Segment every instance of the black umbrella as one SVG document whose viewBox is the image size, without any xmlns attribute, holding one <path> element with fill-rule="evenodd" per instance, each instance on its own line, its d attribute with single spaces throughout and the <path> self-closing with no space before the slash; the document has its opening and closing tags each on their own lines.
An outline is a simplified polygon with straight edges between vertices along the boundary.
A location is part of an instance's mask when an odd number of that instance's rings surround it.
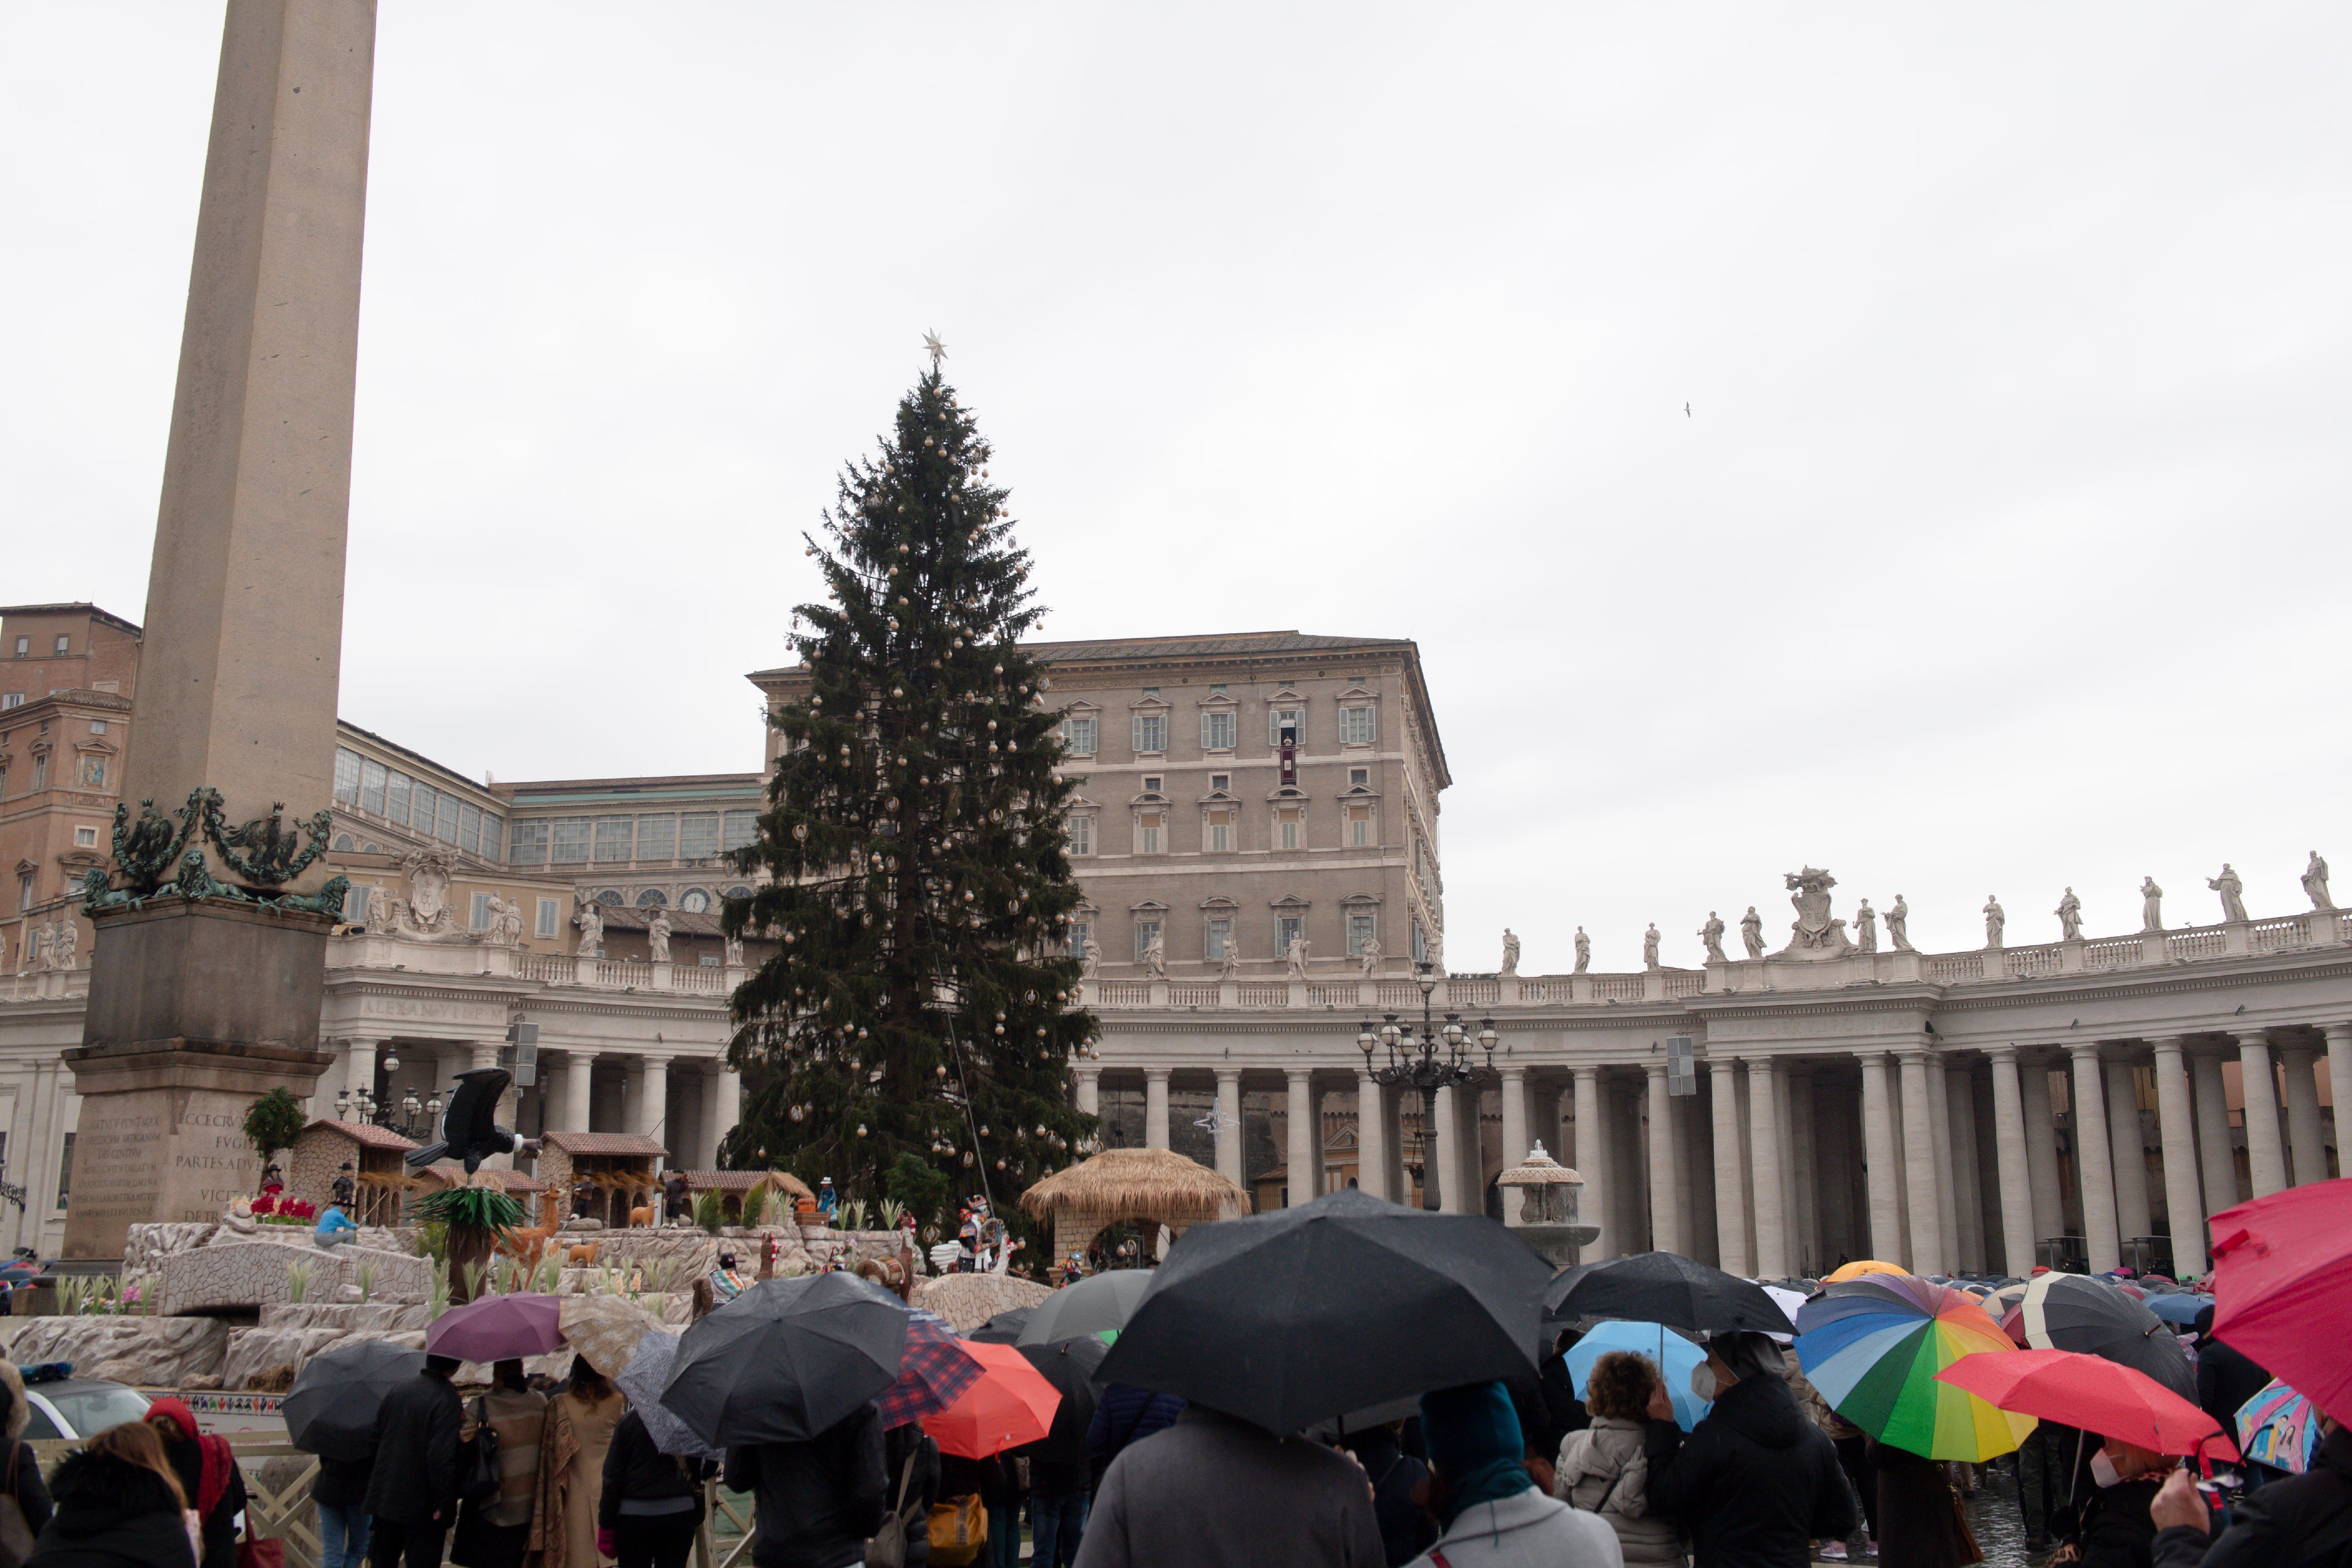
<svg viewBox="0 0 2352 1568">
<path fill-rule="evenodd" d="M 1033 1308 L 1015 1308 L 996 1314 L 962 1337 L 975 1342 L 1014 1344 L 1030 1318 Z"/>
<path fill-rule="evenodd" d="M 1018 1345 L 1019 1354 L 1062 1396 L 1047 1437 L 1023 1451 L 1042 1459 L 1085 1462 L 1091 1458 L 1085 1440 L 1099 1397 L 1094 1377 L 1108 1353 L 1108 1347 L 1097 1339 L 1081 1338 L 1051 1343 Z"/>
<path fill-rule="evenodd" d="M 1279 1433 L 1294 1432 L 1317 1419 L 1426 1390 L 1533 1374 L 1537 1363 L 1540 1298 L 1550 1267 L 1517 1236 L 1483 1217 L 1425 1213 L 1345 1189 L 1294 1208 L 1192 1228 L 1175 1246 L 1100 1368 L 1099 1380 L 1170 1393 Z"/>
<path fill-rule="evenodd" d="M 910 1312 L 896 1296 L 852 1274 L 840 1272 L 758 1282 L 685 1330 L 660 1403 L 706 1443 L 716 1448 L 806 1440 L 826 1430 L 882 1393 L 898 1377 Z"/>
<path fill-rule="evenodd" d="M 1696 1333 L 1711 1333 L 1744 1331 L 1787 1334 L 1790 1327 L 1788 1315 L 1759 1285 L 1671 1252 L 1653 1251 L 1577 1266 L 1557 1275 L 1543 1294 L 1548 1315 L 1555 1323 L 1596 1317 L 1647 1322 Z"/>
<path fill-rule="evenodd" d="M 353 1462 L 369 1459 L 374 1449 L 374 1425 L 379 1406 L 386 1393 L 421 1375 L 425 1359 L 424 1351 L 400 1347 L 385 1340 L 369 1338 L 310 1358 L 281 1401 L 280 1411 L 293 1446 L 328 1459 Z"/>
<path fill-rule="evenodd" d="M 2019 1302 L 2027 1342 L 2032 1348 L 2064 1350 L 2094 1354 L 2142 1372 L 2193 1404 L 2198 1398 L 2194 1369 L 2180 1348 L 2176 1333 L 2144 1304 L 2116 1286 L 2094 1278 L 2055 1271 L 2034 1278 Z"/>
</svg>

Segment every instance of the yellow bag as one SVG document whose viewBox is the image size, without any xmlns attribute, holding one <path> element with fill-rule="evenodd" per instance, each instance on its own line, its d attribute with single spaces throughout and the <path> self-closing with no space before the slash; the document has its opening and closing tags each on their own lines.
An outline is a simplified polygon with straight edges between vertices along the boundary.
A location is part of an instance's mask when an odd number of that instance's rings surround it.
<svg viewBox="0 0 2352 1568">
<path fill-rule="evenodd" d="M 970 1495 L 933 1504 L 929 1514 L 930 1562 L 941 1568 L 966 1568 L 980 1558 L 987 1541 L 987 1514 L 978 1495 Z"/>
</svg>

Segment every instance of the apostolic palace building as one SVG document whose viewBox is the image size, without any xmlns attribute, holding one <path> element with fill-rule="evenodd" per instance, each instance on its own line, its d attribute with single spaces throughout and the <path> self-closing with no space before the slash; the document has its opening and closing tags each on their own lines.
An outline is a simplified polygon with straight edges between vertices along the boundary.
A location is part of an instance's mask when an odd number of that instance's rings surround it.
<svg viewBox="0 0 2352 1568">
<path fill-rule="evenodd" d="M 1433 963 L 1433 1009 L 1492 1023 L 1499 1043 L 1477 1089 L 1440 1092 L 1429 1154 L 1447 1207 L 1499 1205 L 1491 1179 L 1537 1141 L 1577 1169 L 1601 1255 L 1658 1246 L 1769 1278 L 1874 1255 L 1923 1270 L 2023 1271 L 2036 1260 L 2159 1261 L 2202 1272 L 2202 1217 L 2244 1197 L 2335 1175 L 2338 1137 L 2329 1108 L 2352 1093 L 2352 919 L 2331 906 L 2324 864 L 2305 868 L 2308 908 L 2246 912 L 2232 872 L 2191 901 L 2144 887 L 2144 929 L 2011 944 L 1996 907 L 1981 949 L 1928 954 L 1909 947 L 1902 911 L 1849 904 L 1814 867 L 1726 900 L 1767 913 L 1726 930 L 1701 967 L 1520 977 L 1513 943 L 1491 973 L 1491 938 L 1446 932 L 1438 816 L 1450 774 L 1412 642 L 1274 632 L 1041 644 L 1079 792 L 1070 832 L 1087 901 L 1073 937 L 1104 1038 L 1076 1068 L 1080 1107 L 1102 1113 L 1110 1140 L 1172 1147 L 1214 1165 L 1268 1205 L 1344 1183 L 1411 1200 L 1422 1177 L 1421 1102 L 1377 1085 L 1359 1036 L 1390 1012 L 1419 1024 L 1415 958 Z M 321 1117 L 363 1094 L 395 1108 L 500 1055 L 513 1023 L 538 1027 L 538 1075 L 515 1109 L 521 1128 L 651 1138 L 677 1164 L 707 1168 L 740 1099 L 723 1061 L 727 997 L 749 957 L 719 938 L 713 912 L 740 879 L 720 857 L 752 836 L 763 774 L 478 782 L 348 722 L 340 727 L 331 860 L 354 889 L 330 952 L 321 1030 L 337 1055 L 311 1105 Z M 75 907 L 82 872 L 105 859 L 126 734 L 138 720 L 139 626 L 84 603 L 0 610 L 0 855 L 15 882 L 0 917 L 0 1244 L 58 1247 L 79 1102 L 58 1053 L 81 1041 L 92 934 Z M 772 705 L 804 677 L 784 668 L 750 676 Z"/>
</svg>

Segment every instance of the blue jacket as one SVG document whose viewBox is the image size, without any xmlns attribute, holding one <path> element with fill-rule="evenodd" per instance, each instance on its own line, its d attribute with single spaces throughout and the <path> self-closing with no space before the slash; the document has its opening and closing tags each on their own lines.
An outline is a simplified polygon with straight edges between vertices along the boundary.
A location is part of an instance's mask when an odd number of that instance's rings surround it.
<svg viewBox="0 0 2352 1568">
<path fill-rule="evenodd" d="M 1105 1390 L 1090 1422 L 1087 1437 L 1088 1451 L 1107 1462 L 1134 1442 L 1149 1437 L 1173 1424 L 1185 1409 L 1185 1402 L 1176 1396 L 1155 1393 L 1131 1385 L 1113 1384 Z"/>
</svg>

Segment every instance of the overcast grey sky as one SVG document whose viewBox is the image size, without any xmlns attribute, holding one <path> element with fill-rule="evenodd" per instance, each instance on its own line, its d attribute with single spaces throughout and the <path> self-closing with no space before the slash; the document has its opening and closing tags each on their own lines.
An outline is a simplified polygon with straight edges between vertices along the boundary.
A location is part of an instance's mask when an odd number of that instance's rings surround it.
<svg viewBox="0 0 2352 1568">
<path fill-rule="evenodd" d="M 2352 904 L 2342 587 L 2352 449 L 2352 14 L 2337 6 L 853 6 L 391 4 L 379 29 L 342 713 L 466 772 L 516 778 L 752 768 L 761 742 L 749 670 L 782 661 L 788 611 L 814 583 L 796 541 L 915 373 L 927 328 L 992 437 L 1056 637 L 1286 628 L 1418 639 L 1455 781 L 1444 811 L 1450 961 L 1488 968 L 1506 922 L 1525 937 L 1528 972 L 1565 968 L 1580 922 L 1601 967 L 1634 967 L 1646 921 L 1687 964 L 1706 912 L 1758 904 L 1778 946 L 1790 917 L 1779 874 L 1809 861 L 1840 876 L 1839 908 L 1907 894 L 1922 946 L 1976 946 L 1987 892 L 2001 894 L 2012 942 L 2053 938 L 2061 885 L 2074 886 L 2095 934 L 2136 929 L 2139 876 L 2163 883 L 2175 925 L 2213 917 L 2204 879 L 2233 860 L 2257 915 L 2295 909 L 2305 852 L 2335 852 Z M 218 40 L 218 5 L 1 6 L 0 600 L 84 599 L 141 616 Z"/>
</svg>

